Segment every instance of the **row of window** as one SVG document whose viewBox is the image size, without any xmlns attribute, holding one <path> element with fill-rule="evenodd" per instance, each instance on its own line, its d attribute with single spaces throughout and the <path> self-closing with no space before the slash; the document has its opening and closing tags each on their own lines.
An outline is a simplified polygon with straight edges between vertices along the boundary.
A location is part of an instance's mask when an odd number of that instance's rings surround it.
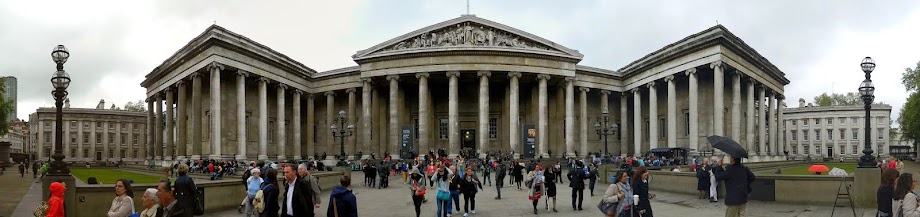
<svg viewBox="0 0 920 217">
<path fill-rule="evenodd" d="M 828 140 L 833 140 L 832 136 L 833 134 L 833 129 L 826 129 L 826 134 L 822 134 L 820 130 L 816 130 L 812 131 L 814 136 L 814 141 L 820 141 L 823 135 L 827 135 Z M 852 135 L 852 140 L 857 140 L 859 134 L 858 130 L 854 128 L 855 129 L 851 129 Z M 877 129 L 877 133 L 878 139 L 884 139 L 884 129 Z M 839 129 L 839 140 L 845 140 L 845 129 Z M 791 140 L 793 141 L 797 141 L 799 131 L 791 131 L 792 135 Z M 810 133 L 803 133 L 803 140 L 808 142 Z"/>
<path fill-rule="evenodd" d="M 797 120 L 793 120 L 789 121 L 792 126 L 796 126 L 801 120 L 803 126 L 808 126 L 809 122 L 813 122 L 816 126 L 822 124 L 822 119 L 823 119 L 825 124 L 830 125 L 834 124 L 834 118 L 828 117 L 829 118 L 813 118 Z M 887 124 L 885 117 L 876 117 L 878 124 Z M 838 117 L 837 122 L 842 125 L 846 123 L 846 117 Z M 859 122 L 857 117 L 850 117 L 851 123 L 855 124 Z"/>
<path fill-rule="evenodd" d="M 115 151 L 110 149 L 106 156 L 102 156 L 104 151 L 97 151 L 98 157 L 99 158 L 115 158 Z M 132 156 L 126 156 L 127 150 L 122 149 L 120 152 L 120 156 L 123 158 L 134 158 L 138 156 L 138 150 L 132 150 Z M 74 148 L 69 150 L 71 151 L 65 154 L 69 158 L 74 158 L 78 157 L 77 154 L 77 150 L 78 149 Z M 97 155 L 90 155 L 90 149 L 83 149 L 83 157 L 88 158 L 96 159 Z M 45 153 L 48 154 L 52 153 L 51 148 L 45 148 Z"/>
<path fill-rule="evenodd" d="M 76 129 L 78 125 L 76 121 L 70 121 L 69 125 L 71 129 Z M 44 121 L 44 127 L 51 129 L 51 121 Z M 98 129 L 102 128 L 103 124 L 103 122 L 99 121 L 97 121 L 95 125 L 97 129 Z M 90 129 L 90 122 L 83 122 L 83 128 L 86 129 Z M 113 122 L 108 122 L 108 128 L 111 129 L 115 129 L 115 123 Z M 141 125 L 139 124 L 134 124 L 133 126 L 133 130 L 138 130 L 138 125 Z M 124 125 L 122 127 L 123 130 L 127 130 L 129 128 Z"/>
<path fill-rule="evenodd" d="M 140 135 L 136 133 L 133 134 L 123 133 L 121 135 L 121 140 L 119 144 L 127 144 L 127 140 L 131 134 L 130 138 L 132 142 L 131 144 L 138 144 L 138 138 L 140 138 Z M 44 134 L 43 143 L 52 143 L 52 131 L 45 131 Z M 102 138 L 103 140 L 103 134 L 97 132 L 95 136 L 95 143 L 99 144 L 103 143 Z M 70 133 L 69 136 L 71 145 L 77 143 L 77 133 Z M 84 144 L 90 144 L 90 137 L 91 133 L 84 133 L 82 139 Z M 108 133 L 108 139 L 109 143 L 116 141 L 115 137 L 116 133 Z M 67 137 L 65 134 L 65 138 Z"/>
<path fill-rule="evenodd" d="M 816 145 L 812 148 L 803 147 L 803 155 L 816 154 L 825 153 L 820 151 L 821 146 Z M 857 155 L 861 154 L 860 149 L 863 145 L 850 145 L 853 155 Z M 842 148 L 836 148 L 840 155 L 846 155 L 845 151 L 844 146 L 839 146 Z M 875 150 L 878 154 L 882 154 L 883 148 L 882 150 L 880 144 Z M 798 154 L 798 148 L 792 148 L 791 154 L 796 155 Z M 832 146 L 827 146 L 828 152 L 832 152 L 835 148 Z M 891 151 L 894 152 L 894 150 Z"/>
</svg>

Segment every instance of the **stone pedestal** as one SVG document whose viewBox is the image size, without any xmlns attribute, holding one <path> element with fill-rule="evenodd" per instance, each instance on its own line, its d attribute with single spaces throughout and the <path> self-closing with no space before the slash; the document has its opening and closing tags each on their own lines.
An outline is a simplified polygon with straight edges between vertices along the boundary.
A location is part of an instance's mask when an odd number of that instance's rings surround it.
<svg viewBox="0 0 920 217">
<path fill-rule="evenodd" d="M 880 181 L 881 173 L 879 169 L 874 167 L 872 168 L 857 168 L 853 174 L 854 176 L 854 181 L 852 184 L 853 188 L 851 192 L 855 203 L 857 207 L 873 207 L 877 206 L 877 200 L 876 195 Z"/>
<path fill-rule="evenodd" d="M 50 196 L 50 192 L 49 187 L 52 182 L 61 182 L 65 183 L 65 188 L 64 201 L 65 207 L 75 207 L 79 205 L 77 199 L 75 179 L 73 176 L 68 175 L 64 176 L 46 175 L 42 181 L 42 200 L 47 201 Z M 77 208 L 69 208 L 71 209 L 66 209 L 65 214 L 67 216 L 77 216 Z"/>
</svg>

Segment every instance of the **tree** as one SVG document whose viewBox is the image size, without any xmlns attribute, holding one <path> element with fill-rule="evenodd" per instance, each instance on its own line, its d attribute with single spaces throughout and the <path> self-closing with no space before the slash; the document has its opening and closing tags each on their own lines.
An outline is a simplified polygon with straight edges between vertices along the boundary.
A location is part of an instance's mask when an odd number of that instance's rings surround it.
<svg viewBox="0 0 920 217">
<path fill-rule="evenodd" d="M 826 93 L 822 93 L 821 95 L 814 97 L 814 104 L 817 106 L 840 106 L 857 105 L 861 105 L 862 101 L 859 95 L 853 92 L 843 94 L 833 93 L 829 95 Z"/>
<path fill-rule="evenodd" d="M 136 102 L 129 102 L 124 105 L 123 110 L 132 111 L 136 111 L 145 112 L 146 110 L 146 108 L 143 102 L 143 100 L 139 100 Z"/>
<path fill-rule="evenodd" d="M 920 63 L 919 61 L 914 69 L 906 68 L 904 73 L 902 75 L 902 83 L 905 87 L 907 92 L 912 92 L 904 105 L 901 109 L 898 121 L 902 135 L 902 140 L 910 142 L 914 145 L 914 150 L 917 150 L 917 146 L 920 141 L 920 92 L 917 91 L 920 89 Z"/>
<path fill-rule="evenodd" d="M 11 113 L 13 108 L 12 101 L 8 100 L 1 94 L 0 95 L 0 136 L 3 136 L 7 134 L 10 123 L 6 121 Z M 4 93 L 6 92 L 4 85 L 0 85 L 0 93 Z M 5 82 L 5 78 L 0 78 L 0 83 Z"/>
</svg>

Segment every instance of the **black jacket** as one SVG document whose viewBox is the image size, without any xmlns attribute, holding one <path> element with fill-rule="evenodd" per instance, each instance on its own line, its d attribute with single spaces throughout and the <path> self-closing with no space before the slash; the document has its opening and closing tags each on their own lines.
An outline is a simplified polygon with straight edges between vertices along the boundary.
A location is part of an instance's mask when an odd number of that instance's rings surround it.
<svg viewBox="0 0 920 217">
<path fill-rule="evenodd" d="M 567 176 L 570 182 L 569 187 L 570 187 L 574 190 L 582 190 L 586 187 L 585 186 L 584 180 L 586 179 L 586 175 L 584 173 L 584 169 L 581 167 L 577 167 L 574 169 L 570 170 Z"/>
<path fill-rule="evenodd" d="M 877 192 L 877 203 L 878 211 L 888 213 L 890 217 L 892 213 L 892 200 L 894 196 L 894 191 L 893 187 L 889 186 L 880 186 Z"/>
<path fill-rule="evenodd" d="M 477 187 L 481 184 L 477 184 L 472 181 L 473 180 L 477 181 L 475 182 L 479 182 L 479 180 L 474 177 L 470 179 L 472 180 L 468 180 L 465 178 L 461 179 L 460 182 L 460 193 L 467 194 L 476 194 L 478 191 Z"/>
<path fill-rule="evenodd" d="M 158 210 L 158 214 L 157 215 L 165 217 L 192 217 L 193 215 L 193 210 L 188 210 L 183 207 L 177 202 L 177 204 L 167 213 L 165 212 L 165 208 L 162 210 Z"/>
<path fill-rule="evenodd" d="M 314 216 L 314 205 L 312 201 L 312 196 L 306 194 L 309 187 L 299 180 L 294 180 L 293 185 L 294 185 L 292 197 L 293 216 L 303 216 L 310 217 Z M 285 189 L 285 193 L 282 201 L 278 201 L 281 206 L 282 214 L 287 213 L 287 207 L 286 203 L 288 199 L 287 192 L 288 188 L 286 185 Z M 289 186 L 291 184 L 286 182 Z"/>
<path fill-rule="evenodd" d="M 275 217 L 279 216 L 279 204 L 278 197 L 280 192 L 278 187 L 274 184 L 268 184 L 268 182 L 265 182 L 263 187 L 264 209 L 263 213 L 260 214 L 260 216 L 267 217 Z"/>
<path fill-rule="evenodd" d="M 447 188 L 451 191 L 460 190 L 461 179 L 460 176 L 455 173 L 450 179 L 449 182 L 450 183 L 448 187 L 450 188 Z"/>
<path fill-rule="evenodd" d="M 180 206 L 189 213 L 189 217 L 194 212 L 195 206 L 196 189 L 196 185 L 192 179 L 186 175 L 181 175 L 175 180 L 174 189 L 174 193 L 175 197 L 178 201 L 176 206 Z"/>
<path fill-rule="evenodd" d="M 651 210 L 649 196 L 649 187 L 648 183 L 641 181 L 633 181 L 631 189 L 632 187 L 633 194 L 638 195 L 639 197 L 638 206 L 638 210 Z"/>
<path fill-rule="evenodd" d="M 724 181 L 726 192 L 725 204 L 729 206 L 744 204 L 748 202 L 748 197 L 751 190 L 750 185 L 755 179 L 754 174 L 746 167 L 739 162 L 728 166 L 723 170 L 720 165 L 712 168 L 717 181 Z"/>
</svg>

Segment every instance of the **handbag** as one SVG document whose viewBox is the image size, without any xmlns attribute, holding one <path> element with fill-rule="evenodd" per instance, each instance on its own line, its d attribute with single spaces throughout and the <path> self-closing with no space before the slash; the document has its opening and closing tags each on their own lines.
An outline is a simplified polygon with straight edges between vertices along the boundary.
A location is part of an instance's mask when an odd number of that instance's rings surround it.
<svg viewBox="0 0 920 217">
<path fill-rule="evenodd" d="M 424 196 L 426 192 L 426 190 L 425 188 L 421 188 L 418 184 L 418 181 L 414 181 L 415 189 L 416 189 L 415 194 L 415 195 L 420 196 Z"/>
<path fill-rule="evenodd" d="M 130 214 L 126 217 L 140 217 L 140 214 L 136 212 L 135 208 L 132 202 L 131 207 L 132 209 L 131 214 Z"/>
<path fill-rule="evenodd" d="M 439 185 L 440 187 L 440 183 L 438 183 L 438 190 L 439 188 L 437 195 L 437 200 L 440 201 L 448 201 L 450 198 L 450 194 L 449 192 L 440 190 Z"/>
<path fill-rule="evenodd" d="M 197 215 L 196 216 L 205 214 L 204 213 L 204 206 L 202 198 L 203 196 L 202 192 L 195 192 L 197 193 L 194 198 L 195 198 L 195 205 L 193 215 Z"/>
<path fill-rule="evenodd" d="M 606 215 L 607 213 L 611 212 L 615 212 L 618 203 L 607 203 L 602 200 L 601 200 L 597 206 L 600 211 Z"/>
<path fill-rule="evenodd" d="M 37 217 L 45 217 L 48 209 L 49 209 L 49 205 L 44 201 L 40 201 L 42 202 L 38 205 L 33 213 L 34 216 Z"/>
</svg>

